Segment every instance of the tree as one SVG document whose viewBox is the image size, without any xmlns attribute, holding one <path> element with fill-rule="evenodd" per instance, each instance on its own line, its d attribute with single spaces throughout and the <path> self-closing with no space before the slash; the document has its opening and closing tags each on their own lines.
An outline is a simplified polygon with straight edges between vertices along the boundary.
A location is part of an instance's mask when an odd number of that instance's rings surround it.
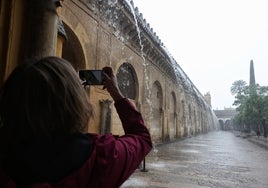
<svg viewBox="0 0 268 188">
<path fill-rule="evenodd" d="M 232 96 L 233 95 L 240 94 L 244 91 L 247 84 L 246 82 L 242 80 L 238 80 L 238 81 L 233 82 L 231 89 Z"/>
<path fill-rule="evenodd" d="M 238 113 L 234 118 L 234 126 L 237 126 L 239 130 L 246 129 L 248 128 L 244 126 L 246 125 L 245 113 L 246 105 L 246 103 L 247 99 L 248 101 L 248 86 L 247 86 L 245 81 L 241 80 L 237 80 L 239 81 L 236 81 L 232 84 L 231 91 L 232 94 L 235 95 L 235 100 L 233 104 L 235 107 L 236 105 L 236 110 Z"/>
<path fill-rule="evenodd" d="M 264 118 L 268 120 L 268 87 L 266 86 L 259 86 L 258 84 L 246 85 L 246 81 L 238 80 L 233 83 L 231 89 L 231 93 L 235 96 L 235 100 L 233 104 L 234 105 L 235 105 L 238 112 L 237 116 L 234 118 L 234 122 L 246 129 L 250 131 L 251 130 L 259 131 L 261 128 L 262 123 Z"/>
</svg>

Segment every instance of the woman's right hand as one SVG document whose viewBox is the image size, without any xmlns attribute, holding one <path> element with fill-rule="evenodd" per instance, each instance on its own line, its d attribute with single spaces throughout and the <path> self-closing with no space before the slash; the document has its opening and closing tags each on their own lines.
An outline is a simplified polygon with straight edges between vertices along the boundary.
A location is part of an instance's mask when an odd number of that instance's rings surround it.
<svg viewBox="0 0 268 188">
<path fill-rule="evenodd" d="M 102 78 L 104 83 L 104 85 L 103 89 L 107 89 L 107 90 L 110 94 L 114 101 L 124 98 L 124 97 L 121 93 L 119 88 L 118 85 L 116 77 L 113 72 L 113 69 L 110 67 L 105 67 L 101 70 L 103 70 L 102 74 Z"/>
</svg>

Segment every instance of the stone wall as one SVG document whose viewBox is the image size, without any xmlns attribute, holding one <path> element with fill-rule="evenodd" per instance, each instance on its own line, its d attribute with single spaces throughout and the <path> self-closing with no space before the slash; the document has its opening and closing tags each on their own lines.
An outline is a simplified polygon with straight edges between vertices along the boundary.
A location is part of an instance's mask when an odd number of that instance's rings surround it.
<svg viewBox="0 0 268 188">
<path fill-rule="evenodd" d="M 0 38 L 5 40 L 0 45 L 1 60 L 6 63 L 1 64 L 1 75 L 0 79 L 1 84 L 19 62 L 26 49 L 36 48 L 38 56 L 49 55 L 58 55 L 70 61 L 77 70 L 84 69 L 100 69 L 105 66 L 111 66 L 117 74 L 120 88 L 126 97 L 130 98 L 133 103 L 142 114 L 155 142 L 161 142 L 173 140 L 181 137 L 194 135 L 212 130 L 217 129 L 217 122 L 215 115 L 198 90 L 165 47 L 157 35 L 130 0 L 67 0 L 61 1 L 62 7 L 57 9 L 59 16 L 52 15 L 43 17 L 39 24 L 26 13 L 34 10 L 35 14 L 46 15 L 46 5 L 55 1 L 42 0 L 42 6 L 38 9 L 30 4 L 41 5 L 39 1 L 17 0 L 1 0 Z M 94 108 L 94 119 L 90 120 L 89 131 L 99 133 L 111 132 L 119 135 L 123 134 L 122 126 L 109 95 L 101 86 L 91 86 L 86 89 Z M 57 41 L 45 40 L 48 36 L 55 36 L 56 29 L 52 27 L 58 18 L 62 20 L 62 25 Z M 35 31 L 46 31 L 44 35 L 40 35 L 36 32 L 24 32 L 33 29 L 30 24 L 34 24 Z M 33 45 L 30 40 L 32 34 L 36 40 L 38 45 Z M 35 56 L 30 49 L 27 57 Z M 44 40 L 47 45 L 42 45 Z"/>
<path fill-rule="evenodd" d="M 204 98 L 185 73 L 170 54 L 156 34 L 139 12 L 137 8 L 133 7 L 133 2 L 125 0 L 112 1 L 90 0 L 65 0 L 59 13 L 67 32 L 67 36 L 75 36 L 66 41 L 63 47 L 63 57 L 71 61 L 76 69 L 100 69 L 104 66 L 112 66 L 115 71 L 123 70 L 127 67 L 127 74 L 119 73 L 118 77 L 123 87 L 126 87 L 125 90 L 126 95 L 132 95 L 131 99 L 143 116 L 155 142 L 160 142 L 172 140 L 180 137 L 194 135 L 200 133 L 209 131 L 217 128 L 217 122 L 214 114 L 209 105 L 205 102 Z M 102 101 L 111 100 L 106 91 L 102 90 L 102 86 L 91 86 L 88 89 L 89 95 L 95 109 L 95 116 L 94 120 L 90 122 L 89 131 L 100 132 L 104 130 L 109 130 L 116 134 L 123 134 L 118 117 L 112 104 L 109 105 L 110 111 L 108 115 L 103 115 Z M 130 84 L 124 77 L 127 75 L 132 80 Z M 127 91 L 135 88 L 135 94 L 131 94 Z M 103 126 L 111 126 L 107 129 L 104 129 Z M 76 54 L 80 54 L 78 58 Z"/>
</svg>

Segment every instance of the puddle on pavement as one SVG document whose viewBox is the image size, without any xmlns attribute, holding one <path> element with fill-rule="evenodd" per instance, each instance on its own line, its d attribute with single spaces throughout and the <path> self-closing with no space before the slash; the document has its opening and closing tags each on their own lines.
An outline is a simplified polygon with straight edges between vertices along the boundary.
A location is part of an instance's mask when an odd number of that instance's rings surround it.
<svg viewBox="0 0 268 188">
<path fill-rule="evenodd" d="M 123 187 L 143 187 L 147 186 L 145 187 L 149 186 L 148 183 L 149 182 L 145 182 L 147 181 L 140 179 L 142 178 L 134 178 L 130 177 L 122 186 Z"/>
<path fill-rule="evenodd" d="M 209 146 L 207 144 L 203 144 L 193 143 L 188 143 L 190 144 L 185 144 L 183 145 L 194 146 L 207 147 Z"/>
<path fill-rule="evenodd" d="M 201 153 L 197 150 L 178 150 L 184 153 Z"/>
<path fill-rule="evenodd" d="M 160 168 L 165 168 L 166 166 L 166 164 L 157 162 L 158 163 L 151 163 L 150 165 L 151 167 Z"/>
</svg>

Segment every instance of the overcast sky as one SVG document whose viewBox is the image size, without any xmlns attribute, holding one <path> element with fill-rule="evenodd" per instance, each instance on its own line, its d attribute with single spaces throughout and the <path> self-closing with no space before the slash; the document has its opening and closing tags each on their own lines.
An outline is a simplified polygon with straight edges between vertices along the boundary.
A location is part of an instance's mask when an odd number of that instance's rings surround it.
<svg viewBox="0 0 268 188">
<path fill-rule="evenodd" d="M 164 0 L 133 0 L 134 4 L 159 37 L 165 46 L 176 60 L 202 94 L 210 92 L 212 99 L 212 109 L 222 109 L 225 107 L 232 107 L 234 96 L 231 95 L 230 90 L 233 82 L 237 80 L 243 80 L 249 83 L 249 75 L 250 59 L 254 61 L 255 76 L 256 82 L 263 86 L 268 86 L 268 0 Z"/>
</svg>

